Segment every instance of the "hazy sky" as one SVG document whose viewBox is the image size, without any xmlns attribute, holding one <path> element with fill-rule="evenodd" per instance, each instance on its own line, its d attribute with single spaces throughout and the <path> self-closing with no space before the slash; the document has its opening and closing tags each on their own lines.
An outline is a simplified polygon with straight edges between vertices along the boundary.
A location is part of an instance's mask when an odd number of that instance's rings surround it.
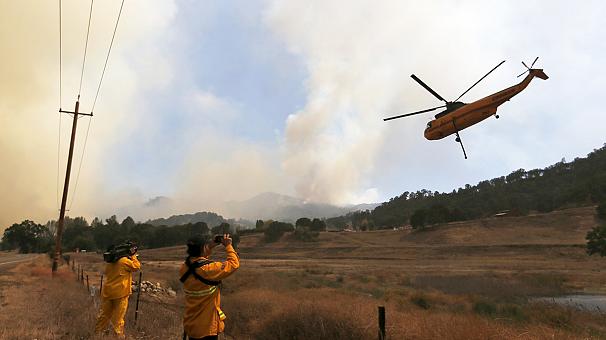
<svg viewBox="0 0 606 340">
<path fill-rule="evenodd" d="M 315 201 L 343 204 L 386 200 L 407 190 L 428 189 L 446 191 L 523 168 L 531 169 L 582 156 L 604 144 L 606 120 L 601 102 L 606 86 L 604 63 L 606 59 L 606 4 L 602 1 L 389 1 L 210 1 L 126 0 L 116 39 L 92 122 L 75 198 L 69 215 L 106 216 L 129 207 L 137 207 L 155 196 L 168 196 L 174 201 L 169 210 L 146 212 L 150 215 L 205 210 L 224 200 L 241 200 L 269 190 Z M 61 135 L 59 184 L 63 183 L 71 118 L 64 114 L 59 135 L 59 21 L 57 1 L 0 0 L 0 170 L 0 229 L 26 218 L 43 222 L 58 215 L 57 175 L 58 140 Z M 413 72 L 449 101 L 454 99 L 501 60 L 508 61 L 461 100 L 469 102 L 516 83 L 524 69 L 520 61 L 531 62 L 537 55 L 550 80 L 535 79 L 526 90 L 499 108 L 500 120 L 490 119 L 461 133 L 470 159 L 465 160 L 453 136 L 439 141 L 426 141 L 422 133 L 431 113 L 384 123 L 384 117 L 441 104 L 409 77 Z M 63 0 L 63 109 L 73 109 L 78 89 L 89 8 L 87 1 Z M 95 2 L 82 92 L 81 111 L 90 111 L 121 0 Z M 72 187 L 75 181 L 89 119 L 79 121 Z"/>
</svg>

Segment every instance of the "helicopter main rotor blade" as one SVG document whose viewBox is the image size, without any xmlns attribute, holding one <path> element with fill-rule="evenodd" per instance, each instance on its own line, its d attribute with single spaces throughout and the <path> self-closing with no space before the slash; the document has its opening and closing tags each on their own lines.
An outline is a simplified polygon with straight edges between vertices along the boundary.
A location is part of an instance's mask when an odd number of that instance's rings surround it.
<svg viewBox="0 0 606 340">
<path fill-rule="evenodd" d="M 384 121 L 392 120 L 394 119 L 401 118 L 405 117 L 419 114 L 427 112 L 433 111 L 440 108 L 446 107 L 446 105 L 441 105 L 443 106 L 440 106 L 415 112 L 401 115 L 384 118 Z"/>
<path fill-rule="evenodd" d="M 421 80 L 416 76 L 413 74 L 412 73 L 411 77 L 429 92 L 435 96 L 437 98 L 442 101 L 447 102 L 447 101 L 438 94 Z"/>
<path fill-rule="evenodd" d="M 497 68 L 502 65 L 505 61 L 505 60 L 501 62 L 486 74 L 475 83 L 458 97 L 458 98 L 454 100 L 454 102 L 458 101 L 458 100 L 475 86 L 485 78 Z"/>
</svg>

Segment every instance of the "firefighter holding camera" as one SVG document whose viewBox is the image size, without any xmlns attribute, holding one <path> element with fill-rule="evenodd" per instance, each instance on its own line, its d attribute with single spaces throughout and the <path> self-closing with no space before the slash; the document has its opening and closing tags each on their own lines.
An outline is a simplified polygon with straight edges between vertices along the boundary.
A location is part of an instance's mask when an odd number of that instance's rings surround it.
<svg viewBox="0 0 606 340">
<path fill-rule="evenodd" d="M 226 317 L 220 307 L 220 286 L 221 281 L 236 271 L 239 266 L 239 258 L 232 245 L 232 240 L 228 233 L 211 238 L 206 235 L 195 237 L 189 240 L 187 244 L 187 250 L 188 256 L 179 273 L 185 295 L 185 305 L 183 325 L 184 329 L 184 339 L 197 340 L 203 339 L 208 340 L 218 339 L 218 335 L 224 331 L 224 321 Z M 209 260 L 213 248 L 221 243 L 225 248 L 227 258 L 225 262 L 216 262 Z"/>
<path fill-rule="evenodd" d="M 127 243 L 111 248 L 104 254 L 104 258 L 107 262 L 105 272 L 106 281 L 103 285 L 101 296 L 101 306 L 95 328 L 95 333 L 100 333 L 106 329 L 110 320 L 114 333 L 120 337 L 124 337 L 124 317 L 126 313 L 128 305 L 128 299 L 132 292 L 132 273 L 138 271 L 141 265 L 138 259 L 137 246 L 131 243 Z"/>
</svg>

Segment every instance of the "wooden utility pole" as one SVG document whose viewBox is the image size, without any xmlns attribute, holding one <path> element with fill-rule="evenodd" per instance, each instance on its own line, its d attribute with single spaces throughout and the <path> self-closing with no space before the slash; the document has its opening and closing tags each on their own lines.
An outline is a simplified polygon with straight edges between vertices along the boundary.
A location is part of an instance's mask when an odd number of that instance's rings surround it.
<svg viewBox="0 0 606 340">
<path fill-rule="evenodd" d="M 53 257 L 52 270 L 53 276 L 57 269 L 60 255 L 62 251 L 61 248 L 61 243 L 64 224 L 65 213 L 70 179 L 72 161 L 77 125 L 78 115 L 83 115 L 92 116 L 92 113 L 89 114 L 85 113 L 79 113 L 79 95 L 75 105 L 75 112 L 64 111 L 60 109 L 59 112 L 73 114 L 73 120 L 68 158 L 61 206 L 57 229 L 55 252 Z"/>
</svg>

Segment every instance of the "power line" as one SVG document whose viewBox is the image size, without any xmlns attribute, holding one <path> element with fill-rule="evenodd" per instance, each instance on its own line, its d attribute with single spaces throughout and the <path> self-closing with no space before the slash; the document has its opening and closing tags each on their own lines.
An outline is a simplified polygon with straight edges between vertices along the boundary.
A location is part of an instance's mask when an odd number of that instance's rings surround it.
<svg viewBox="0 0 606 340">
<path fill-rule="evenodd" d="M 79 99 L 81 92 L 83 77 L 87 52 L 88 41 L 89 39 L 90 25 L 92 16 L 93 6 L 94 0 L 91 0 L 91 4 L 89 13 L 89 17 L 87 31 L 83 60 L 81 72 L 81 76 L 78 94 L 78 99 Z"/>
<path fill-rule="evenodd" d="M 124 0 L 122 0 L 118 16 L 116 22 L 111 41 L 109 47 L 104 66 L 100 80 L 95 97 L 91 111 L 91 116 L 94 110 L 100 90 L 101 86 L 107 66 L 109 58 L 112 48 L 116 33 L 124 3 Z M 86 147 L 90 129 L 92 121 L 92 117 L 90 117 L 84 141 L 82 152 L 77 174 L 75 183 L 72 192 L 72 196 L 68 210 L 71 210 L 75 197 L 76 191 L 78 184 Z M 92 8 L 94 0 L 91 0 L 91 16 L 92 14 Z M 89 16 L 89 30 L 90 28 L 90 14 Z M 83 73 L 84 67 L 84 61 L 82 71 Z M 86 56 L 86 47 L 85 49 L 85 58 Z M 88 40 L 88 32 L 87 34 L 87 42 Z M 81 77 L 81 83 L 82 81 L 82 75 Z M 78 99 L 80 95 L 79 92 Z"/>
<path fill-rule="evenodd" d="M 100 80 L 91 111 L 91 113 L 95 111 L 94 110 L 99 93 L 106 69 L 109 57 L 113 44 L 118 25 L 123 7 L 124 3 L 124 0 L 122 0 L 119 12 L 114 30 L 110 44 L 106 58 L 104 66 Z"/>
<path fill-rule="evenodd" d="M 91 4 L 84 53 L 79 90 L 74 112 L 63 111 L 61 107 L 62 88 L 62 38 L 61 7 L 63 3 L 59 0 L 59 14 L 60 46 L 59 50 L 60 58 L 59 65 L 60 63 L 60 113 L 66 112 L 74 115 L 72 125 L 71 137 L 66 172 L 65 181 L 58 223 L 54 254 L 53 258 L 52 267 L 53 277 L 57 269 L 59 260 L 59 255 L 61 252 L 61 240 L 63 232 L 69 185 L 77 125 L 77 119 L 79 114 L 92 117 L 92 113 L 96 104 L 106 69 L 118 26 L 124 4 L 124 0 L 122 1 L 109 47 L 102 73 L 93 104 L 91 113 L 79 113 L 79 101 L 80 97 L 88 43 L 90 30 L 90 25 L 92 18 L 93 0 L 91 0 Z M 92 120 L 89 120 L 87 131 L 82 151 L 82 154 L 74 188 L 72 194 L 72 199 L 70 203 L 70 208 L 74 201 L 75 193 L 86 148 L 90 127 Z M 60 116 L 59 128 L 58 165 L 58 173 L 59 171 L 60 139 L 61 117 Z"/>
</svg>

